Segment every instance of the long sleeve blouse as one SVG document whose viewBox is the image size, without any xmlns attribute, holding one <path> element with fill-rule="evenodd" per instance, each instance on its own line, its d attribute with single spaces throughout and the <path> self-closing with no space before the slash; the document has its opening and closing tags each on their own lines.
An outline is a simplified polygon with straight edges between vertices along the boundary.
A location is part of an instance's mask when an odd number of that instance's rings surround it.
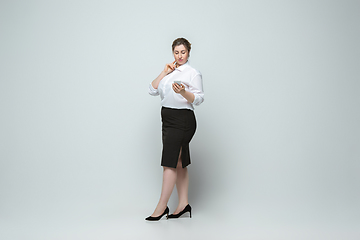
<svg viewBox="0 0 360 240">
<path fill-rule="evenodd" d="M 201 73 L 192 67 L 187 63 L 185 63 L 164 77 L 160 82 L 157 89 L 154 88 L 150 82 L 149 89 L 149 94 L 153 96 L 160 95 L 161 99 L 161 105 L 165 107 L 179 109 L 187 109 L 194 110 L 194 105 L 200 105 L 204 101 L 204 97 L 202 77 Z M 172 88 L 172 83 L 175 81 L 180 81 L 185 87 L 185 91 L 188 91 L 194 94 L 194 101 L 191 103 L 186 100 L 181 94 L 174 92 Z"/>
</svg>

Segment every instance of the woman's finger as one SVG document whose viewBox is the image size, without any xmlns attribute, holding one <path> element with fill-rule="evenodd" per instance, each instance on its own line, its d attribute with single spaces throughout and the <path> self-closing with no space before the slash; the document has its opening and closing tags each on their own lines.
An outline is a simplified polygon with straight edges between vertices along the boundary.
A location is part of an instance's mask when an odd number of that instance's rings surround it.
<svg viewBox="0 0 360 240">
<path fill-rule="evenodd" d="M 176 85 L 178 84 L 173 83 L 172 86 L 173 86 L 173 90 L 176 92 L 178 92 L 179 91 L 177 86 Z"/>
<path fill-rule="evenodd" d="M 175 69 L 174 65 L 168 64 L 167 65 L 168 67 L 173 70 Z"/>
</svg>

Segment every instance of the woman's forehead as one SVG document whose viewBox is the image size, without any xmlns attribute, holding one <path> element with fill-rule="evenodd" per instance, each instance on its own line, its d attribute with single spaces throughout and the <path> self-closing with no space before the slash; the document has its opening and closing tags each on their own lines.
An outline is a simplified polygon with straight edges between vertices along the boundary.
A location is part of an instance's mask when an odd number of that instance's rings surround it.
<svg viewBox="0 0 360 240">
<path fill-rule="evenodd" d="M 181 45 L 175 46 L 174 51 L 177 51 L 175 50 L 179 51 L 183 50 L 187 50 L 185 46 L 182 44 Z"/>
</svg>

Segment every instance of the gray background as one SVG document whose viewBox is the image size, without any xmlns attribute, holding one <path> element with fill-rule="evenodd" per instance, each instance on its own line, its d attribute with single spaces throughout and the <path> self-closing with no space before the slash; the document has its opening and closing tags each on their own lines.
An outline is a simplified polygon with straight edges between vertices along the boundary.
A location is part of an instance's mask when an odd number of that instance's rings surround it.
<svg viewBox="0 0 360 240">
<path fill-rule="evenodd" d="M 360 64 L 360 1 L 54 1 L 3 1 L 0 7 L 0 239 L 164 239 L 242 239 L 360 239 L 360 147 L 359 74 Z M 190 178 L 190 203 L 193 207 L 193 218 L 146 223 L 143 219 L 151 214 L 158 200 L 161 188 L 162 169 L 160 165 L 161 147 L 160 99 L 147 94 L 148 85 L 172 59 L 171 44 L 176 37 L 187 37 L 193 45 L 189 62 L 204 75 L 205 102 L 195 110 L 198 122 L 198 130 L 191 144 L 192 164 L 189 168 Z M 174 211 L 177 203 L 175 190 L 168 206 Z"/>
</svg>

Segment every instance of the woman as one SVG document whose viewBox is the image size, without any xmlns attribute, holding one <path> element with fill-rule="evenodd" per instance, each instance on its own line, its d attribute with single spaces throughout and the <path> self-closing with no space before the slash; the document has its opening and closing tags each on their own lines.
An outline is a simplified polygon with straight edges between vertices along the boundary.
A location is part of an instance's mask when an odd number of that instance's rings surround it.
<svg viewBox="0 0 360 240">
<path fill-rule="evenodd" d="M 162 135 L 163 147 L 161 165 L 163 168 L 163 182 L 161 196 L 156 208 L 151 216 L 147 217 L 146 220 L 153 221 L 159 220 L 166 214 L 168 218 L 177 218 L 189 211 L 191 218 L 191 207 L 188 203 L 188 189 L 189 179 L 187 167 L 190 163 L 189 143 L 194 135 L 196 128 L 196 122 L 193 105 L 200 105 L 204 100 L 204 96 L 202 84 L 202 77 L 200 73 L 189 65 L 188 61 L 191 45 L 185 38 L 177 38 L 172 45 L 172 49 L 174 57 L 174 62 L 166 64 L 164 69 L 156 79 L 149 85 L 149 93 L 154 96 L 160 95 L 161 99 Z M 179 203 L 174 213 L 169 216 L 169 209 L 167 204 L 176 183 L 177 190 L 179 199 Z"/>
</svg>

